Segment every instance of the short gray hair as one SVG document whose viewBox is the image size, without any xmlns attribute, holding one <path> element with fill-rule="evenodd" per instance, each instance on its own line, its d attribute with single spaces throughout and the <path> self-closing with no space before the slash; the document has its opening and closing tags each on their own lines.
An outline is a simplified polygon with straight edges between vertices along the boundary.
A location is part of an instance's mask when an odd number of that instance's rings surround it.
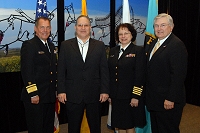
<svg viewBox="0 0 200 133">
<path fill-rule="evenodd" d="M 49 21 L 49 22 L 51 26 L 51 22 L 49 18 L 45 17 L 38 17 L 35 21 L 35 26 L 37 27 L 40 19 L 42 19 L 46 21 L 46 20 Z"/>
<path fill-rule="evenodd" d="M 160 13 L 162 14 L 158 14 L 154 19 L 154 25 L 156 20 L 161 18 L 166 17 L 168 21 L 170 26 L 174 27 L 173 18 L 169 15 L 165 13 Z"/>
</svg>

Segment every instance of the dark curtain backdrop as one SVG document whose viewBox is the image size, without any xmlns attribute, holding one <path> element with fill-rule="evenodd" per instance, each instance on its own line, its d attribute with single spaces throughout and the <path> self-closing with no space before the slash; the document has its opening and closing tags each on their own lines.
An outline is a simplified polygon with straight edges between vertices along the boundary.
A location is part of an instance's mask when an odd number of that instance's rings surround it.
<svg viewBox="0 0 200 133">
<path fill-rule="evenodd" d="M 186 79 L 185 83 L 186 91 L 186 99 L 187 103 L 188 103 L 200 106 L 200 1 L 198 0 L 191 0 L 193 1 L 185 0 L 180 0 L 182 1 L 176 0 L 159 0 L 159 13 L 165 12 L 166 13 L 170 14 L 173 18 L 175 26 L 173 30 L 173 34 L 174 32 L 185 44 L 188 51 L 188 70 Z"/>
<path fill-rule="evenodd" d="M 187 102 L 194 105 L 200 106 L 200 63 L 200 41 L 199 43 L 200 35 L 200 0 L 181 0 L 183 1 L 175 0 L 159 0 L 159 13 L 163 12 L 168 13 L 173 17 L 175 25 L 173 32 L 184 42 L 187 48 L 189 57 L 188 60 L 188 70 L 187 77 L 185 82 Z M 0 124 L 1 122 L 0 128 L 0 132 L 5 133 L 12 133 L 25 130 L 27 129 L 25 120 L 23 103 L 20 101 L 20 97 L 21 89 L 23 85 L 21 76 L 20 72 L 15 72 L 11 73 L 0 73 Z M 63 12 L 64 4 L 64 0 L 59 0 L 57 4 L 58 4 L 58 11 L 60 19 L 59 19 L 58 32 L 59 30 L 58 44 L 64 40 L 64 33 L 62 23 L 64 24 L 64 16 L 59 14 L 64 14 Z M 61 124 L 67 122 L 65 115 L 64 108 L 61 104 L 61 112 L 59 116 Z M 107 115 L 108 105 L 106 102 L 103 106 L 102 115 Z M 113 17 L 115 10 L 115 2 L 111 1 L 111 14 Z M 114 20 L 111 16 L 111 31 L 114 31 Z M 114 34 L 111 34 L 111 42 L 114 42 Z"/>
</svg>

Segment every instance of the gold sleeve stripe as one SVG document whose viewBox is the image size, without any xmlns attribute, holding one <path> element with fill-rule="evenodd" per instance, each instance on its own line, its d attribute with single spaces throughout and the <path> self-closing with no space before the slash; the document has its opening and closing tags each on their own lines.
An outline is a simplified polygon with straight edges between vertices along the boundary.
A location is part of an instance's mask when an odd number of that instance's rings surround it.
<svg viewBox="0 0 200 133">
<path fill-rule="evenodd" d="M 137 95 L 141 96 L 143 89 L 138 87 L 134 86 L 133 91 L 132 93 Z"/>
<path fill-rule="evenodd" d="M 27 85 L 26 89 L 28 93 L 33 93 L 31 92 L 37 91 L 37 87 L 36 84 L 32 84 L 28 86 Z"/>
</svg>

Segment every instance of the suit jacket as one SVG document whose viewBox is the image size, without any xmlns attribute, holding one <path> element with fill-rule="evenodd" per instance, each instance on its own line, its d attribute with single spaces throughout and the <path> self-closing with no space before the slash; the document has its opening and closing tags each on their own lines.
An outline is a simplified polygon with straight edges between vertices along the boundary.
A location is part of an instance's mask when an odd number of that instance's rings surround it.
<svg viewBox="0 0 200 133">
<path fill-rule="evenodd" d="M 73 38 L 62 42 L 61 45 L 58 62 L 58 89 L 57 87 L 58 94 L 61 93 L 66 93 L 67 99 L 67 101 L 74 103 L 79 103 L 83 101 L 86 103 L 91 103 L 99 101 L 100 95 L 101 93 L 105 93 L 109 94 L 109 87 L 108 89 L 109 79 L 108 68 L 106 55 L 104 43 L 90 38 L 89 40 L 89 44 L 88 51 L 86 57 L 85 62 L 83 61 L 82 56 L 80 52 L 79 47 L 77 42 L 77 38 Z"/>
<path fill-rule="evenodd" d="M 55 96 L 56 86 L 56 77 L 57 73 L 56 68 L 57 64 L 56 51 L 53 43 L 49 42 L 48 43 L 51 53 L 52 54 L 49 53 L 41 40 L 36 36 L 30 40 L 23 42 L 21 49 L 21 73 L 23 81 L 25 86 L 22 90 L 21 99 L 25 102 L 30 102 L 32 96 L 39 95 L 41 104 L 42 103 L 46 103 L 55 102 L 56 94 Z"/>
<path fill-rule="evenodd" d="M 185 103 L 185 98 L 184 81 L 186 77 L 187 67 L 187 51 L 182 41 L 172 33 L 171 34 L 164 42 L 154 54 L 151 59 L 150 61 L 149 59 L 150 53 L 153 48 L 155 44 L 151 46 L 147 54 L 147 71 L 146 92 L 146 101 L 147 107 L 149 110 L 160 111 L 164 111 L 164 101 L 165 99 L 170 101 L 175 102 L 175 107 L 178 105 L 184 105 Z"/>
<path fill-rule="evenodd" d="M 145 78 L 146 60 L 146 56 L 143 48 L 139 46 L 135 46 L 132 42 L 126 49 L 123 53 L 119 59 L 118 59 L 120 48 L 120 46 L 115 47 L 110 50 L 108 61 L 109 66 L 110 78 L 110 96 L 111 98 L 124 99 L 129 99 L 133 98 L 140 99 L 141 96 L 143 96 L 143 89 Z"/>
</svg>

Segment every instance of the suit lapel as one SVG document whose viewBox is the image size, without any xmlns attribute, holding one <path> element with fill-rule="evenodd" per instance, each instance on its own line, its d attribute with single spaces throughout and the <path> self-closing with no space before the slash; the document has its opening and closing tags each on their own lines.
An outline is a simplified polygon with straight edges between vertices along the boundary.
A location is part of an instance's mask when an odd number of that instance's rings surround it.
<svg viewBox="0 0 200 133">
<path fill-rule="evenodd" d="M 152 57 L 153 58 L 154 58 L 160 54 L 166 47 L 167 45 L 163 43 L 159 48 L 154 54 Z"/>
<path fill-rule="evenodd" d="M 118 59 L 120 46 L 116 46 L 116 47 L 110 49 L 108 61 L 113 63 L 110 64 L 114 64 L 118 62 Z"/>
<path fill-rule="evenodd" d="M 88 55 L 89 56 L 94 48 L 95 46 L 95 41 L 92 39 L 90 39 L 89 42 L 88 51 L 86 57 L 86 59 Z"/>
<path fill-rule="evenodd" d="M 77 38 L 75 38 L 71 40 L 71 45 L 75 51 L 76 53 L 76 55 L 77 53 L 79 57 L 82 58 L 82 54 L 81 56 L 80 50 L 78 44 Z M 82 59 L 82 60 L 83 60 L 84 59 Z"/>
<path fill-rule="evenodd" d="M 150 44 L 147 54 L 147 59 L 149 63 L 149 60 L 151 52 L 155 45 L 157 41 L 157 39 L 155 40 Z"/>
<path fill-rule="evenodd" d="M 54 49 L 53 45 L 49 42 L 48 43 L 51 54 L 51 56 L 54 52 Z"/>
<path fill-rule="evenodd" d="M 115 49 L 115 60 L 118 60 L 119 55 L 120 51 L 120 46 L 116 46 L 118 47 Z"/>
<path fill-rule="evenodd" d="M 152 61 L 160 54 L 165 50 L 166 47 L 167 49 L 167 44 L 168 46 L 169 42 L 173 37 L 174 36 L 172 32 L 171 34 L 163 43 L 159 48 L 154 54 L 151 59 L 150 62 Z M 152 52 L 151 51 L 153 48 L 155 44 L 154 44 L 150 51 L 148 52 Z M 149 60 L 149 55 L 148 58 Z M 150 55 L 150 53 L 148 54 Z M 156 40 L 156 42 L 157 42 L 157 41 Z"/>
<path fill-rule="evenodd" d="M 41 50 L 42 51 L 44 51 L 44 53 L 49 60 L 51 58 L 50 54 L 47 50 L 45 46 L 41 40 L 36 36 L 35 35 L 35 39 L 36 43 Z"/>
<path fill-rule="evenodd" d="M 96 45 L 95 44 L 95 40 L 90 38 L 89 40 L 89 44 L 88 49 L 85 60 L 86 63 L 87 59 L 90 55 L 94 49 Z"/>
<path fill-rule="evenodd" d="M 55 56 L 58 52 L 55 48 L 53 44 L 49 42 L 48 42 L 51 53 L 51 58 L 52 60 L 54 55 Z"/>
</svg>

